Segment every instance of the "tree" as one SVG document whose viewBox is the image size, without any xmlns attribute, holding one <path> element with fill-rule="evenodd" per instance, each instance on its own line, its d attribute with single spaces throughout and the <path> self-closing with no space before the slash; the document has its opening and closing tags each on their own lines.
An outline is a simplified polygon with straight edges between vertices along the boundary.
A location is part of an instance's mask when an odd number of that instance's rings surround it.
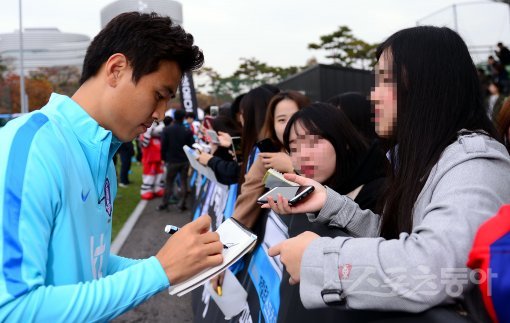
<svg viewBox="0 0 510 323">
<path fill-rule="evenodd" d="M 40 108 L 47 103 L 52 92 L 52 85 L 47 79 L 39 78 L 41 79 L 33 78 L 26 78 L 26 93 L 28 98 L 29 108 L 29 112 Z M 21 112 L 20 101 L 20 78 L 18 74 L 9 73 L 5 80 L 6 86 L 8 90 L 8 103 L 10 107 L 10 113 L 17 113 Z"/>
<path fill-rule="evenodd" d="M 81 74 L 79 69 L 74 66 L 56 66 L 54 67 L 41 67 L 34 71 L 30 72 L 31 79 L 35 79 L 46 80 L 50 82 L 54 91 L 68 96 L 72 96 L 76 91 L 79 87 L 79 82 Z"/>
<path fill-rule="evenodd" d="M 320 43 L 310 43 L 308 46 L 309 49 L 318 50 L 325 50 L 327 53 L 326 57 L 332 60 L 334 64 L 350 67 L 356 64 L 360 65 L 366 69 L 366 65 L 375 64 L 375 55 L 374 55 L 377 44 L 370 44 L 354 36 L 350 28 L 346 26 L 339 26 L 337 30 L 330 34 L 320 36 Z"/>
<path fill-rule="evenodd" d="M 219 105 L 219 101 L 230 101 L 235 96 L 238 91 L 238 82 L 232 78 L 227 77 L 223 77 L 216 71 L 210 67 L 204 67 L 195 73 L 199 79 L 202 79 L 206 82 L 202 83 L 200 81 L 196 82 L 197 86 L 197 90 L 204 90 L 213 97 L 215 102 L 210 104 L 214 104 Z"/>
<path fill-rule="evenodd" d="M 248 90 L 266 83 L 272 84 L 277 83 L 290 76 L 298 72 L 300 68 L 295 66 L 285 67 L 287 68 L 271 66 L 254 58 L 241 58 L 241 63 L 238 68 L 234 73 L 233 76 L 239 78 L 241 82 Z"/>
<path fill-rule="evenodd" d="M 197 88 L 204 89 L 215 98 L 215 104 L 220 106 L 221 102 L 230 101 L 239 94 L 243 93 L 263 84 L 273 84 L 278 83 L 288 77 L 299 72 L 302 68 L 297 66 L 281 67 L 271 66 L 266 63 L 262 62 L 255 58 L 240 58 L 240 64 L 236 70 L 232 75 L 225 77 L 221 76 L 217 71 L 209 67 L 205 67 L 198 71 L 196 75 L 201 79 L 205 79 L 205 83 L 197 82 Z"/>
<path fill-rule="evenodd" d="M 4 75 L 7 71 L 8 69 L 8 67 L 6 63 L 2 57 L 0 55 L 0 82 L 3 82 L 4 80 Z"/>
<path fill-rule="evenodd" d="M 5 81 L 4 74 L 5 74 L 7 70 L 7 66 L 5 62 L 1 56 L 0 57 L 0 114 L 3 113 L 8 113 L 10 104 L 9 97 L 9 91 Z"/>
</svg>

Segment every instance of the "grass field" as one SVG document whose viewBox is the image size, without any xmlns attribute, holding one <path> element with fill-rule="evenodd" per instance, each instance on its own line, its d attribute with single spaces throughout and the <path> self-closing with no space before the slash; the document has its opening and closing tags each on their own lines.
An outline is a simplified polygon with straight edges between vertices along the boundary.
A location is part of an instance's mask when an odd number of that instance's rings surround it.
<svg viewBox="0 0 510 323">
<path fill-rule="evenodd" d="M 135 161 L 131 166 L 131 172 L 129 175 L 129 179 L 131 183 L 127 188 L 118 187 L 116 201 L 115 199 L 112 222 L 112 242 L 120 230 L 139 202 L 140 200 L 140 188 L 142 180 L 142 165 Z M 117 165 L 117 174 L 120 169 L 120 162 Z"/>
</svg>

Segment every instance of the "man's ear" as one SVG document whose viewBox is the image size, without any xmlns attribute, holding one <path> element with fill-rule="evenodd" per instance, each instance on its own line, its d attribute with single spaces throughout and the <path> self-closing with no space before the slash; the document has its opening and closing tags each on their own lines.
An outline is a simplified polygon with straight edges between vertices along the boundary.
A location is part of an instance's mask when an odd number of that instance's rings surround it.
<svg viewBox="0 0 510 323">
<path fill-rule="evenodd" d="M 109 58 L 105 64 L 105 74 L 108 85 L 112 87 L 116 87 L 120 82 L 121 78 L 126 77 L 131 78 L 130 67 L 127 59 L 125 55 L 120 53 L 115 53 Z"/>
</svg>

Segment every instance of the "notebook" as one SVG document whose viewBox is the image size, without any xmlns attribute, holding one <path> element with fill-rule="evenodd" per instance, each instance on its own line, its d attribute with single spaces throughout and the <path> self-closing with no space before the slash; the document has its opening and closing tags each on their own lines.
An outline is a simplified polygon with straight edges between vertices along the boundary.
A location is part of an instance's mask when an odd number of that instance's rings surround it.
<svg viewBox="0 0 510 323">
<path fill-rule="evenodd" d="M 191 291 L 207 282 L 221 272 L 225 270 L 252 249 L 257 241 L 257 237 L 243 225 L 233 218 L 229 218 L 220 225 L 216 231 L 219 235 L 222 242 L 227 248 L 223 250 L 223 263 L 217 266 L 210 268 L 208 268 L 187 280 L 169 288 L 170 295 L 174 295 L 181 296 Z"/>
<path fill-rule="evenodd" d="M 268 170 L 267 171 L 263 178 L 263 182 L 265 185 L 265 187 L 271 189 L 277 187 L 298 186 L 300 185 L 284 178 L 283 174 L 272 168 Z"/>
</svg>

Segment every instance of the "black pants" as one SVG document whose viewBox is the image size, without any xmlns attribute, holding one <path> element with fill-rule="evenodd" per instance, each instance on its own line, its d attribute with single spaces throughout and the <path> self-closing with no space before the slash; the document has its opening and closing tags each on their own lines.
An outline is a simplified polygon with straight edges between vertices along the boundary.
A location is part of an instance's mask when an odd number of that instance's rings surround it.
<svg viewBox="0 0 510 323">
<path fill-rule="evenodd" d="M 171 194 L 172 196 L 173 184 L 178 173 L 180 175 L 180 183 L 181 194 L 180 201 L 178 206 L 181 208 L 187 207 L 185 206 L 186 201 L 188 189 L 188 173 L 189 163 L 188 161 L 180 163 L 166 163 L 166 168 L 165 191 L 163 199 L 163 204 L 168 204 Z"/>
<path fill-rule="evenodd" d="M 120 173 L 120 183 L 125 184 L 129 184 L 129 180 L 128 176 L 131 165 L 131 161 L 133 154 L 133 145 L 130 141 L 129 143 L 123 143 L 123 145 L 119 149 L 118 153 L 120 157 L 121 164 Z M 127 147 L 122 147 L 125 145 Z"/>
</svg>

